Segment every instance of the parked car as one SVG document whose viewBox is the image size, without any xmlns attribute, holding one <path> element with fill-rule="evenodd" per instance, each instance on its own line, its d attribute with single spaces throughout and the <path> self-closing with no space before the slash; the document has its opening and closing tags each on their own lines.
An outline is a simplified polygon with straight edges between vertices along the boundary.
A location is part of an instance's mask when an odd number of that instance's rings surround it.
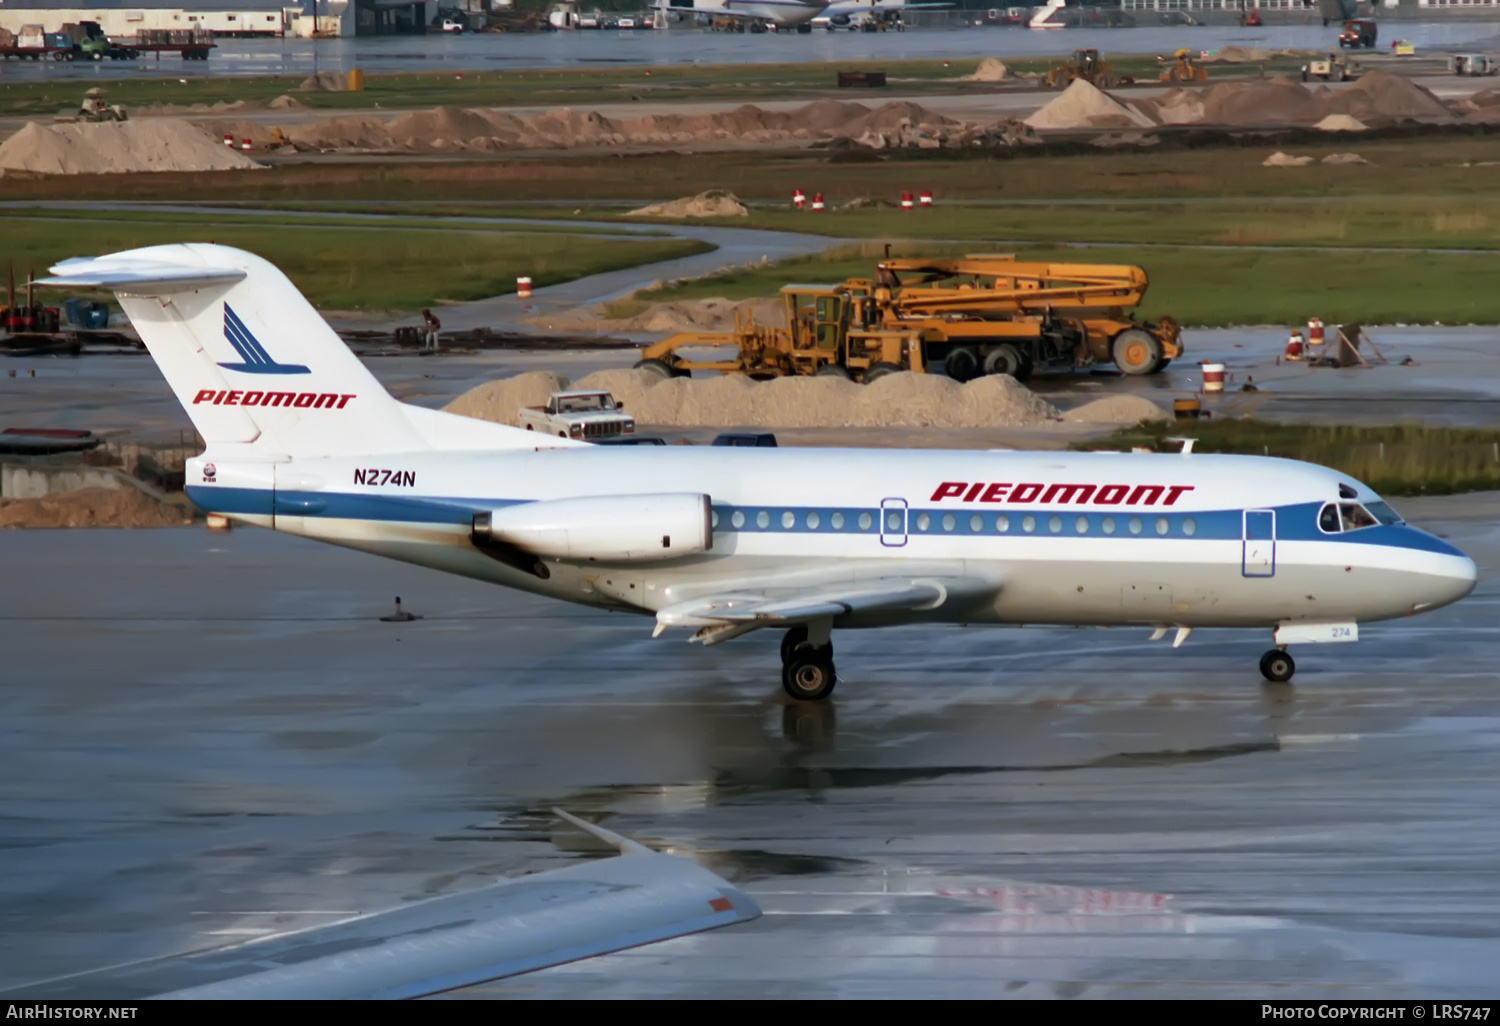
<svg viewBox="0 0 1500 1026">
<path fill-rule="evenodd" d="M 657 446 L 664 446 L 668 443 L 660 436 L 651 436 L 628 434 L 598 438 L 594 444 L 603 445 L 628 446 L 644 445 Z"/>
<path fill-rule="evenodd" d="M 777 447 L 777 441 L 774 433 L 722 433 L 715 438 L 711 444 L 715 446 L 758 447 Z"/>
<path fill-rule="evenodd" d="M 441 23 L 440 27 L 442 32 L 447 33 L 461 34 L 465 31 L 467 27 L 462 21 L 449 18 L 444 18 Z"/>
<path fill-rule="evenodd" d="M 518 415 L 518 425 L 528 430 L 536 430 L 561 437 L 578 439 L 592 442 L 604 438 L 635 433 L 634 418 L 626 414 L 608 391 L 573 390 L 554 393 L 545 406 L 523 407 Z"/>
</svg>

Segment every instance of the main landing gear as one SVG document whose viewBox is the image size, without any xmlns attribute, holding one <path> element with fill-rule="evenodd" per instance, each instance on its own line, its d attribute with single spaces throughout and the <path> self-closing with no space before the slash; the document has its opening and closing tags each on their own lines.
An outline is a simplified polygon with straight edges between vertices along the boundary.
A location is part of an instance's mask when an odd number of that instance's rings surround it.
<svg viewBox="0 0 1500 1026">
<path fill-rule="evenodd" d="M 781 644 L 781 655 L 783 664 L 782 679 L 784 689 L 790 697 L 803 701 L 820 701 L 826 699 L 834 689 L 837 680 L 833 659 L 833 646 L 825 631 L 822 645 L 815 646 L 806 627 L 798 626 L 788 630 Z"/>
<path fill-rule="evenodd" d="M 1284 683 L 1290 680 L 1295 672 L 1295 663 L 1290 654 L 1281 649 L 1272 649 L 1264 654 L 1260 661 L 1260 671 L 1266 680 L 1276 683 Z"/>
</svg>

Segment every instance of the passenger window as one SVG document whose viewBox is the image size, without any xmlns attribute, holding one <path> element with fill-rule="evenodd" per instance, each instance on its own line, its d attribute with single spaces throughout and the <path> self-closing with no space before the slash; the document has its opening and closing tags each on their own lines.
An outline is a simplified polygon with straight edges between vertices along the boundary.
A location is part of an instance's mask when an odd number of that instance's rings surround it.
<svg viewBox="0 0 1500 1026">
<path fill-rule="evenodd" d="M 781 518 L 781 524 L 784 529 L 790 529 L 794 527 L 796 518 L 794 513 L 790 511 L 785 511 Z"/>
<path fill-rule="evenodd" d="M 924 532 L 928 531 L 930 524 L 930 518 L 928 514 L 922 512 L 916 519 L 916 526 L 919 531 Z"/>
<path fill-rule="evenodd" d="M 1341 529 L 1337 506 L 1330 503 L 1321 508 L 1319 516 L 1319 528 L 1326 533 L 1339 533 Z"/>
<path fill-rule="evenodd" d="M 1155 526 L 1156 533 L 1160 536 L 1165 536 L 1169 530 L 1169 522 L 1167 518 L 1163 517 L 1159 517 L 1156 521 Z"/>
<path fill-rule="evenodd" d="M 954 530 L 956 525 L 956 519 L 953 514 L 945 514 L 942 521 L 942 527 L 945 532 L 950 532 Z"/>
<path fill-rule="evenodd" d="M 1022 518 L 1022 528 L 1024 532 L 1029 534 L 1034 531 L 1036 524 L 1035 517 L 1028 514 Z"/>
<path fill-rule="evenodd" d="M 842 530 L 845 523 L 844 515 L 840 512 L 834 512 L 830 519 L 830 523 L 833 529 L 838 530 Z"/>
<path fill-rule="evenodd" d="M 1349 503 L 1340 506 L 1345 531 L 1350 531 L 1372 526 L 1376 526 L 1377 522 L 1363 507 L 1357 504 Z"/>
<path fill-rule="evenodd" d="M 816 512 L 809 512 L 806 516 L 806 524 L 809 529 L 816 530 L 820 524 L 820 515 Z"/>
<path fill-rule="evenodd" d="M 765 511 L 761 511 L 757 513 L 755 522 L 758 529 L 766 529 L 769 525 L 769 514 Z"/>
<path fill-rule="evenodd" d="M 1088 533 L 1089 527 L 1089 522 L 1087 516 L 1077 516 L 1075 523 L 1075 532 L 1081 535 Z"/>
<path fill-rule="evenodd" d="M 1113 535 L 1116 528 L 1116 524 L 1113 517 L 1105 517 L 1102 522 L 1101 526 L 1103 531 L 1106 535 Z"/>
<path fill-rule="evenodd" d="M 870 529 L 872 522 L 871 513 L 865 512 L 859 515 L 858 520 L 859 529 L 863 531 Z"/>
<path fill-rule="evenodd" d="M 997 533 L 1007 533 L 1009 529 L 1010 523 L 1008 516 L 1002 514 L 996 517 L 995 526 Z"/>
<path fill-rule="evenodd" d="M 971 533 L 980 533 L 983 529 L 983 519 L 979 514 L 975 514 L 970 517 L 969 524 Z"/>
<path fill-rule="evenodd" d="M 1049 531 L 1054 534 L 1060 533 L 1062 526 L 1062 519 L 1058 516 L 1052 516 L 1049 520 Z"/>
</svg>

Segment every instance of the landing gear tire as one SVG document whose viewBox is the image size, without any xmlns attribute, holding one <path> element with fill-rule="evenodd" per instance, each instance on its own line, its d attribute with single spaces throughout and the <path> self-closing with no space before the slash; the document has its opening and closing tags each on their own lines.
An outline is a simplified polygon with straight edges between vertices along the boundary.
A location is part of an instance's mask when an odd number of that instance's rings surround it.
<svg viewBox="0 0 1500 1026">
<path fill-rule="evenodd" d="M 836 364 L 825 364 L 817 369 L 814 373 L 813 377 L 837 377 L 846 380 L 852 380 L 852 376 L 850 372 L 846 367 Z"/>
<path fill-rule="evenodd" d="M 833 692 L 836 682 L 836 673 L 830 648 L 794 652 L 791 659 L 784 664 L 782 677 L 784 690 L 791 698 L 801 701 L 823 701 Z"/>
<path fill-rule="evenodd" d="M 1149 375 L 1158 369 L 1161 361 L 1161 349 L 1159 341 L 1152 335 L 1142 329 L 1127 329 L 1114 338 L 1112 352 L 1116 367 L 1126 375 L 1135 376 Z"/>
<path fill-rule="evenodd" d="M 981 371 L 980 359 L 976 351 L 967 347 L 960 347 L 952 350 L 945 359 L 945 370 L 950 378 L 961 383 L 965 383 L 974 379 L 980 375 Z"/>
<path fill-rule="evenodd" d="M 659 376 L 664 379 L 681 376 L 687 376 L 686 373 L 678 370 L 663 360 L 655 359 L 644 359 L 639 361 L 634 365 L 634 369 L 648 371 Z"/>
<path fill-rule="evenodd" d="M 1020 380 L 1028 363 L 1016 347 L 1008 343 L 999 345 L 987 354 L 984 361 L 984 374 L 989 375 L 1006 375 Z"/>
<path fill-rule="evenodd" d="M 1274 649 L 1265 653 L 1260 660 L 1260 671 L 1266 680 L 1276 683 L 1284 683 L 1290 680 L 1295 672 L 1295 663 L 1289 653 L 1278 649 Z"/>
<path fill-rule="evenodd" d="M 866 371 L 863 380 L 865 384 L 871 384 L 883 377 L 900 372 L 901 368 L 893 364 L 885 363 L 877 363 Z"/>
<path fill-rule="evenodd" d="M 780 653 L 783 664 L 788 663 L 799 646 L 807 641 L 808 633 L 805 626 L 799 626 L 788 629 L 781 642 Z"/>
</svg>

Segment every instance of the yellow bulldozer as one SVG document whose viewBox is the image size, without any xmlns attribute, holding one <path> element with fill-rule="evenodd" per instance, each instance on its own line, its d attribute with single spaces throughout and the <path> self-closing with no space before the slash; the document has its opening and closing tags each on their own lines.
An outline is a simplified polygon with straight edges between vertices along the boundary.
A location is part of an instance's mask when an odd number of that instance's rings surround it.
<svg viewBox="0 0 1500 1026">
<path fill-rule="evenodd" d="M 1012 255 L 972 255 L 956 259 L 882 259 L 873 279 L 850 279 L 840 285 L 791 285 L 781 289 L 786 326 L 761 325 L 737 318 L 733 332 L 696 332 L 677 334 L 647 349 L 636 366 L 670 377 L 702 370 L 744 374 L 760 379 L 796 374 L 834 375 L 866 382 L 902 370 L 920 373 L 939 367 L 956 380 L 967 381 L 985 374 L 1006 374 L 1025 381 L 1037 369 L 1060 370 L 1112 363 L 1126 375 L 1156 374 L 1183 351 L 1179 328 L 1170 317 L 1144 324 L 1126 312 L 1140 304 L 1149 282 L 1143 269 L 1135 266 L 1019 262 Z"/>
<path fill-rule="evenodd" d="M 1042 81 L 1047 88 L 1058 89 L 1071 85 L 1075 80 L 1082 79 L 1101 89 L 1109 89 L 1118 85 L 1131 84 L 1135 81 L 1131 76 L 1117 76 L 1111 63 L 1096 49 L 1083 49 L 1074 51 L 1070 58 L 1053 64 Z"/>
<path fill-rule="evenodd" d="M 1208 82 L 1208 70 L 1197 63 L 1189 50 L 1182 48 L 1174 52 L 1174 63 L 1165 68 L 1160 75 L 1160 81 L 1179 84 Z"/>
</svg>

